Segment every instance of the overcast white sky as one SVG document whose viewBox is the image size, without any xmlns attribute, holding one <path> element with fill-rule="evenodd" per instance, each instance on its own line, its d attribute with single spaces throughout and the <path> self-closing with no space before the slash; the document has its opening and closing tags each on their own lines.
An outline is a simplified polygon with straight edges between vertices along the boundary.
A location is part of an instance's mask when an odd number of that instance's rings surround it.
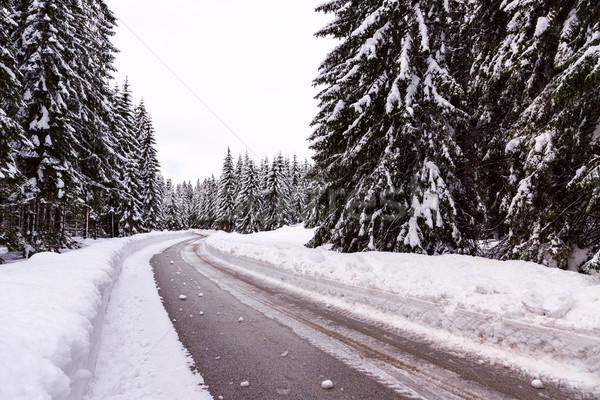
<svg viewBox="0 0 600 400">
<path fill-rule="evenodd" d="M 136 101 L 143 96 L 157 132 L 157 147 L 163 174 L 175 181 L 203 179 L 213 173 L 218 177 L 228 145 L 234 154 L 243 153 L 248 149 L 177 79 L 184 81 L 260 158 L 281 152 L 311 158 L 307 139 L 312 131 L 309 125 L 317 111 L 317 103 L 313 98 L 318 91 L 311 85 L 318 72 L 318 67 L 335 44 L 331 39 L 314 38 L 314 33 L 329 22 L 330 17 L 314 11 L 320 0 L 106 0 L 107 4 L 121 21 L 113 42 L 120 51 L 116 59 L 117 77 L 121 82 L 128 75 Z M 174 76 L 134 35 L 139 37 L 178 77 Z M 125 23 L 135 35 L 126 28 Z"/>
</svg>

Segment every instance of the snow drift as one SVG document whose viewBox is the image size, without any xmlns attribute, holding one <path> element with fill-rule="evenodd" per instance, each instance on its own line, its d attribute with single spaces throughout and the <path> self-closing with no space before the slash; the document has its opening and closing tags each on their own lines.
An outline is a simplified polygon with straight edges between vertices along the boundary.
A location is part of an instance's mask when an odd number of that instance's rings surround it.
<svg viewBox="0 0 600 400">
<path fill-rule="evenodd" d="M 104 315 L 112 289 L 119 276 L 124 259 L 141 248 L 161 241 L 192 236 L 193 232 L 155 232 L 126 238 L 101 241 L 83 249 L 65 254 L 40 253 L 23 262 L 0 266 L 0 372 L 0 398 L 14 400 L 46 400 L 81 399 L 94 369 Z"/>
</svg>

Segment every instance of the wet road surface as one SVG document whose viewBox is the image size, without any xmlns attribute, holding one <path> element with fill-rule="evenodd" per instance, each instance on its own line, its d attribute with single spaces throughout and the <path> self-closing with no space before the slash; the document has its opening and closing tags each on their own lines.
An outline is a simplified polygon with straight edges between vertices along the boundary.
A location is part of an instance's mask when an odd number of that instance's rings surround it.
<svg viewBox="0 0 600 400">
<path fill-rule="evenodd" d="M 203 255 L 201 239 L 176 245 L 155 256 L 151 260 L 160 294 L 182 342 L 195 360 L 196 367 L 215 399 L 299 399 L 486 399 L 575 399 L 581 397 L 563 388 L 548 385 L 541 391 L 528 385 L 532 378 L 498 365 L 480 365 L 478 360 L 444 352 L 404 332 L 398 332 L 343 313 L 316 301 L 281 291 L 260 280 L 228 270 Z M 321 388 L 322 380 L 332 380 L 335 388 L 327 390 Z"/>
</svg>

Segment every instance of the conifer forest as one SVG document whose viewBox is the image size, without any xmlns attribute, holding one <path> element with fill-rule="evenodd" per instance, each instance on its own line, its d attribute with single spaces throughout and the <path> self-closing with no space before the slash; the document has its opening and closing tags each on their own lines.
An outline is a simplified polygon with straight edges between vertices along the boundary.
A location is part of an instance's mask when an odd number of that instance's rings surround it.
<svg viewBox="0 0 600 400">
<path fill-rule="evenodd" d="M 160 171 L 152 119 L 143 101 L 133 105 L 131 85 L 113 80 L 116 47 L 111 42 L 117 19 L 102 0 L 0 0 L 0 245 L 26 253 L 77 246 L 77 238 L 117 237 L 155 230 L 210 229 L 249 233 L 300 223 L 317 228 L 308 246 L 330 245 L 341 252 L 384 251 L 430 254 L 458 253 L 502 259 L 520 259 L 583 272 L 600 269 L 600 2 L 591 0 L 328 0 L 316 9 L 333 17 L 316 35 L 338 39 L 322 63 L 313 84 L 319 88 L 319 109 L 307 138 L 314 155 L 311 161 L 281 154 L 261 159 L 225 149 L 221 176 L 202 177 L 196 183 L 165 180 Z"/>
</svg>

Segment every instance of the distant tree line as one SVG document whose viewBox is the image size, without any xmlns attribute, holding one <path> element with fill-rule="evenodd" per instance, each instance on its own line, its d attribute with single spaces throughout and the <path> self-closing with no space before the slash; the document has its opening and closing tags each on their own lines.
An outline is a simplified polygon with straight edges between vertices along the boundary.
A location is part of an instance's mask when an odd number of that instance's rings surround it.
<svg viewBox="0 0 600 400">
<path fill-rule="evenodd" d="M 334 15 L 334 20 L 316 35 L 336 37 L 340 42 L 323 63 L 315 83 L 323 88 L 318 96 L 321 108 L 313 123 L 315 129 L 311 139 L 319 191 L 310 225 L 319 226 L 311 245 L 332 244 L 341 251 L 383 250 L 430 254 L 451 253 L 482 254 L 503 259 L 524 259 L 559 267 L 587 271 L 600 268 L 600 2 L 587 0 L 543 1 L 494 1 L 388 0 L 362 1 L 328 0 L 316 10 Z M 494 245 L 484 251 L 482 239 L 495 239 Z"/>
<path fill-rule="evenodd" d="M 160 213 L 164 184 L 159 176 L 152 123 L 143 101 L 134 108 L 128 83 L 116 88 L 111 87 L 115 49 L 111 42 L 116 19 L 103 0 L 54 1 L 50 0 L 0 0 L 0 244 L 10 249 L 55 250 L 73 245 L 72 237 L 111 237 L 128 235 L 161 227 Z"/>
<path fill-rule="evenodd" d="M 307 161 L 299 162 L 295 154 L 291 159 L 280 154 L 275 157 L 271 163 L 266 157 L 258 164 L 246 154 L 243 158 L 239 155 L 235 163 L 229 148 L 224 161 L 221 177 L 217 179 L 213 176 L 198 182 L 193 190 L 190 185 L 182 189 L 187 194 L 180 210 L 173 206 L 174 210 L 167 213 L 177 227 L 186 226 L 185 222 L 176 222 L 178 215 L 189 217 L 189 227 L 205 229 L 218 229 L 231 232 L 250 233 L 276 229 L 283 226 L 302 222 L 305 218 L 310 185 L 308 175 L 310 167 Z"/>
</svg>

